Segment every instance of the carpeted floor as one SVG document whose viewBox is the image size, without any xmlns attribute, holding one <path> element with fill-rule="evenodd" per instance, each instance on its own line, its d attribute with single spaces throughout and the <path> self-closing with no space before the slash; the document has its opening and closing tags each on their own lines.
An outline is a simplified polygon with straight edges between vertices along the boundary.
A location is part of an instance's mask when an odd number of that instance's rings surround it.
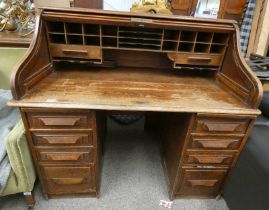
<svg viewBox="0 0 269 210">
<path fill-rule="evenodd" d="M 101 210 L 150 210 L 167 209 L 159 206 L 160 200 L 169 200 L 166 182 L 163 171 L 158 145 L 154 138 L 143 131 L 143 119 L 129 126 L 121 126 L 110 120 L 108 122 L 108 132 L 107 139 L 105 143 L 105 152 L 102 169 L 100 198 L 69 198 L 44 200 L 41 193 L 40 187 L 38 184 L 35 190 L 36 204 L 35 209 L 40 210 L 69 209 L 74 210 L 78 209 Z M 227 210 L 228 208 L 224 200 L 206 199 L 182 199 L 174 201 L 172 209 L 183 210 Z M 14 195 L 0 198 L 0 209 L 13 210 L 27 209 L 22 195 Z"/>
</svg>

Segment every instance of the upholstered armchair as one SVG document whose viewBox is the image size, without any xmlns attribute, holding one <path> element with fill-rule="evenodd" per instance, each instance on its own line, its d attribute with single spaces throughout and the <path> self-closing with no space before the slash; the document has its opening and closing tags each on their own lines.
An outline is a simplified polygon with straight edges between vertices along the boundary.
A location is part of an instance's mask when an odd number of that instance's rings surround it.
<svg viewBox="0 0 269 210">
<path fill-rule="evenodd" d="M 34 168 L 27 141 L 23 124 L 21 119 L 16 125 L 9 133 L 5 138 L 5 142 L 7 153 L 11 167 L 11 170 L 6 184 L 0 196 L 11 195 L 9 194 L 23 193 L 27 204 L 31 209 L 34 205 L 35 201 L 32 192 L 36 178 L 36 174 Z"/>
</svg>

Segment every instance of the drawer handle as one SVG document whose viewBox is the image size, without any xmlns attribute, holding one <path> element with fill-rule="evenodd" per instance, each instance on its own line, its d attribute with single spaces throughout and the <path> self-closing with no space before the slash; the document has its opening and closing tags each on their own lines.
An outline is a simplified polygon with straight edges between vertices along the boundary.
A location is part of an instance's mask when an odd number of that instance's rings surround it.
<svg viewBox="0 0 269 210">
<path fill-rule="evenodd" d="M 68 154 L 46 154 L 46 159 L 56 161 L 62 161 L 71 160 L 75 161 L 81 159 L 83 154 L 73 153 L 74 154 L 70 153 L 66 153 Z"/>
<path fill-rule="evenodd" d="M 227 124 L 221 123 L 214 123 L 204 122 L 203 125 L 204 130 L 211 131 L 209 132 L 216 131 L 230 132 L 237 131 L 238 129 L 238 127 L 242 124 L 234 123 L 225 123 Z"/>
<path fill-rule="evenodd" d="M 211 187 L 215 186 L 218 181 L 219 180 L 188 180 L 188 182 L 189 182 L 191 186 L 200 186 Z"/>
<path fill-rule="evenodd" d="M 223 149 L 221 148 L 225 149 L 227 148 L 232 144 L 236 142 L 238 142 L 238 140 L 208 140 L 202 139 L 204 140 L 193 140 L 196 141 L 200 144 L 202 148 L 216 148 Z"/>
<path fill-rule="evenodd" d="M 69 185 L 82 184 L 84 180 L 84 178 L 52 178 L 52 180 L 55 184 L 62 185 Z"/>
<path fill-rule="evenodd" d="M 43 125 L 48 126 L 59 126 L 63 125 L 72 126 L 76 125 L 80 120 L 80 118 L 39 118 L 39 119 Z"/>
<path fill-rule="evenodd" d="M 188 60 L 196 61 L 208 63 L 212 61 L 212 58 L 208 57 L 188 57 Z"/>
<path fill-rule="evenodd" d="M 82 138 L 79 136 L 64 136 L 58 137 L 60 136 L 55 136 L 53 137 L 41 137 L 49 144 L 74 144 L 78 143 L 78 141 Z"/>
<path fill-rule="evenodd" d="M 227 159 L 232 157 L 212 157 L 208 156 L 204 157 L 200 156 L 197 156 L 193 157 L 195 161 L 201 164 L 218 164 L 222 163 Z"/>
<path fill-rule="evenodd" d="M 74 50 L 66 49 L 62 49 L 63 54 L 68 54 L 68 55 L 72 54 L 70 55 L 75 54 L 84 55 L 88 55 L 88 51 L 86 50 Z"/>
</svg>

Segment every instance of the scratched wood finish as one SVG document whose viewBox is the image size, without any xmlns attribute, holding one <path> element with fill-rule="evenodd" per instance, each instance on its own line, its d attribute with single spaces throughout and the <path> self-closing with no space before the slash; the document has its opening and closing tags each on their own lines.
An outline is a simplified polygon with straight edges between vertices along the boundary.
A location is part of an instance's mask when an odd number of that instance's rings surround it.
<svg viewBox="0 0 269 210">
<path fill-rule="evenodd" d="M 99 196 L 100 169 L 106 134 L 106 114 L 116 112 L 138 112 L 146 115 L 145 130 L 155 132 L 160 141 L 164 172 L 166 176 L 171 199 L 186 197 L 216 197 L 221 191 L 245 144 L 256 117 L 260 112 L 258 108 L 262 93 L 262 86 L 245 62 L 239 51 L 239 31 L 235 21 L 200 19 L 175 16 L 158 16 L 154 15 L 80 9 L 43 9 L 38 19 L 33 41 L 27 54 L 15 70 L 11 79 L 11 87 L 14 99 L 8 104 L 20 108 L 31 152 L 45 197 L 52 197 L 66 195 L 80 195 Z"/>
<path fill-rule="evenodd" d="M 39 83 L 31 93 L 18 102 L 13 103 L 16 105 L 31 107 L 59 107 L 74 108 L 95 109 L 118 110 L 164 111 L 183 112 L 205 112 L 209 111 L 217 113 L 221 112 L 249 114 L 258 113 L 258 110 L 249 109 L 249 107 L 220 87 L 217 82 L 210 78 L 203 77 L 183 76 L 177 75 L 165 70 L 160 70 L 140 69 L 136 70 L 130 69 L 94 69 L 87 71 L 81 71 L 77 70 L 67 71 L 57 71 L 51 74 Z"/>
</svg>

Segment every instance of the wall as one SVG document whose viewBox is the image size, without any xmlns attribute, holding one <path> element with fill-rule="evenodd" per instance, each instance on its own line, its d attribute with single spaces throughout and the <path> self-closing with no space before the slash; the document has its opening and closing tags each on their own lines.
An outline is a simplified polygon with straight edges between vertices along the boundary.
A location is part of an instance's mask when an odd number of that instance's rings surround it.
<svg viewBox="0 0 269 210">
<path fill-rule="evenodd" d="M 0 89 L 9 89 L 10 87 L 10 83 L 9 81 L 11 73 L 15 65 L 22 57 L 25 53 L 27 49 L 28 48 L 13 48 L 1 47 L 0 50 Z"/>
<path fill-rule="evenodd" d="M 140 2 L 137 0 L 104 0 L 103 3 L 103 8 L 106 10 L 123 11 L 130 11 L 130 9 L 133 3 L 136 2 Z"/>
</svg>

